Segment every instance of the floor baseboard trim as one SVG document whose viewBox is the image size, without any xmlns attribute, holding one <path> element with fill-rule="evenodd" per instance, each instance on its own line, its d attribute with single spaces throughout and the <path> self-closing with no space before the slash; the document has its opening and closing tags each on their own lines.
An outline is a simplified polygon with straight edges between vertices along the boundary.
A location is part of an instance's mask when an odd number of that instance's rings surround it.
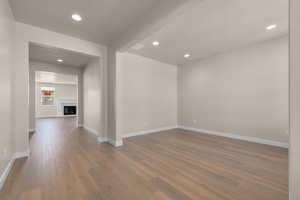
<svg viewBox="0 0 300 200">
<path fill-rule="evenodd" d="M 29 157 L 30 153 L 30 150 L 26 150 L 28 151 L 20 152 L 16 152 L 14 155 L 14 159 L 24 158 L 25 157 Z"/>
<path fill-rule="evenodd" d="M 148 130 L 136 132 L 127 134 L 124 136 L 122 137 L 124 138 L 128 138 L 130 137 L 142 135 L 154 133 L 158 133 L 162 131 L 173 130 L 171 129 L 176 129 L 179 127 L 177 126 L 168 126 L 170 127 L 165 127 L 157 129 Z"/>
<path fill-rule="evenodd" d="M 13 154 L 12 158 L 6 167 L 0 178 L 0 192 L 3 187 L 8 176 L 13 166 L 15 160 L 20 158 L 29 157 L 30 153 L 30 150 L 26 150 L 28 151 L 21 152 L 17 152 L 14 154 Z"/>
<path fill-rule="evenodd" d="M 108 138 L 98 137 L 97 140 L 99 143 L 108 142 L 110 140 Z"/>
<path fill-rule="evenodd" d="M 98 131 L 95 130 L 95 129 L 87 127 L 88 126 L 82 125 L 83 128 L 87 130 L 93 134 L 97 136 L 99 135 Z"/>
<path fill-rule="evenodd" d="M 119 147 L 123 145 L 123 141 L 121 140 L 115 141 L 117 140 L 108 139 L 108 141 L 106 141 L 115 147 Z"/>
<path fill-rule="evenodd" d="M 9 174 L 13 166 L 15 160 L 16 159 L 12 158 L 6 167 L 0 178 L 0 191 L 1 191 Z"/>
<path fill-rule="evenodd" d="M 119 147 L 123 145 L 123 141 L 122 140 L 118 141 L 113 140 L 108 138 L 98 137 L 97 140 L 99 143 L 107 142 L 108 143 L 115 147 Z"/>
<path fill-rule="evenodd" d="M 195 128 L 191 127 L 183 126 L 178 126 L 179 129 L 187 130 L 201 133 L 208 134 L 212 135 L 225 137 L 235 139 L 251 142 L 262 144 L 264 144 L 278 147 L 285 148 L 289 148 L 289 144 L 287 143 L 280 142 L 269 140 L 253 137 L 237 135 L 238 134 L 226 133 L 220 132 L 208 130 Z"/>
</svg>

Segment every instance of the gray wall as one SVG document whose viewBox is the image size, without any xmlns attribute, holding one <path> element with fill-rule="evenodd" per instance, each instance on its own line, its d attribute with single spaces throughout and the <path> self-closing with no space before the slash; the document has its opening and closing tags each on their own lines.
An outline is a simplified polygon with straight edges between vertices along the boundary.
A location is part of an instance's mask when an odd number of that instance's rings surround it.
<svg viewBox="0 0 300 200">
<path fill-rule="evenodd" d="M 177 66 L 167 64 L 151 59 L 128 53 L 119 53 L 117 57 L 117 112 L 118 110 L 117 118 L 118 124 L 117 128 L 122 135 L 125 136 L 129 134 L 133 134 L 138 132 L 173 127 L 177 126 Z"/>
<path fill-rule="evenodd" d="M 300 143 L 300 80 L 300 25 L 300 0 L 291 0 L 290 3 L 290 66 L 290 131 L 289 166 L 289 179 L 290 200 L 299 200 L 300 198 Z"/>
<path fill-rule="evenodd" d="M 84 127 L 93 131 L 97 133 L 98 137 L 105 138 L 106 136 L 102 126 L 101 119 L 102 121 L 101 113 L 103 113 L 103 110 L 101 110 L 102 106 L 101 107 L 102 102 L 100 101 L 104 98 L 102 98 L 101 75 L 101 68 L 100 64 L 99 59 L 96 58 L 91 60 L 85 68 L 83 72 L 83 91 L 84 93 L 83 98 L 84 118 L 83 125 Z"/>
<path fill-rule="evenodd" d="M 1 43 L 0 58 L 0 110 L 1 113 L 0 118 L 1 129 L 0 138 L 0 174 L 1 176 L 9 162 L 12 158 L 15 150 L 14 147 L 14 137 L 12 129 L 12 101 L 13 101 L 12 94 L 12 72 L 13 68 L 12 59 L 14 58 L 13 45 L 15 31 L 14 28 L 14 19 L 10 8 L 6 0 L 2 0 L 0 3 L 0 39 Z M 1 184 L 0 187 L 1 190 Z"/>
<path fill-rule="evenodd" d="M 277 39 L 267 41 L 242 48 L 204 59 L 197 62 L 179 67 L 179 125 L 225 133 L 230 133 L 239 135 L 271 140 L 279 142 L 288 142 L 288 52 L 288 38 L 284 37 Z"/>
</svg>

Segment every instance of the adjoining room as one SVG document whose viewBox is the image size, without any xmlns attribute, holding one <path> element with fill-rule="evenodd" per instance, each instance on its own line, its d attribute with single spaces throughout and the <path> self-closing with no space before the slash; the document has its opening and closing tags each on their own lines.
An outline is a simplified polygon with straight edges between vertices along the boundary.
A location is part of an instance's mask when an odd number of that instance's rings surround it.
<svg viewBox="0 0 300 200">
<path fill-rule="evenodd" d="M 83 54 L 58 48 L 30 43 L 29 48 L 29 106 L 29 112 L 30 116 L 29 120 L 30 136 L 37 134 L 55 134 L 56 126 L 60 127 L 60 123 L 69 123 L 69 131 L 75 128 L 84 128 L 96 136 L 99 136 L 101 127 L 99 126 L 101 94 L 99 89 L 101 86 L 100 80 L 101 74 L 100 60 L 96 57 Z M 50 127 L 55 128 L 48 133 Z"/>
</svg>

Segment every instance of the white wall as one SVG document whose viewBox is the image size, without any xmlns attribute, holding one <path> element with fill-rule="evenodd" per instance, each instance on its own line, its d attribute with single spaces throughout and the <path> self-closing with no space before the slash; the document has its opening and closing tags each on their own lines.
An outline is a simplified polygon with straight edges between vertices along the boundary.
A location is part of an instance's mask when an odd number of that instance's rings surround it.
<svg viewBox="0 0 300 200">
<path fill-rule="evenodd" d="M 169 127 L 175 127 L 177 124 L 177 66 L 175 66 L 163 63 L 147 58 L 127 53 L 119 53 L 117 56 L 117 109 L 118 112 L 117 117 L 117 130 L 124 136 L 132 133 Z"/>
<path fill-rule="evenodd" d="M 29 127 L 30 131 L 35 129 L 36 114 L 35 116 L 36 110 L 36 95 L 35 72 L 37 71 L 41 71 L 52 72 L 61 74 L 74 75 L 78 77 L 78 111 L 77 109 L 78 117 L 78 124 L 82 124 L 83 122 L 83 103 L 82 73 L 82 68 L 71 67 L 59 65 L 55 65 L 42 62 L 34 61 L 31 60 L 29 66 L 30 64 L 29 79 Z"/>
<path fill-rule="evenodd" d="M 101 138 L 105 138 L 106 136 L 101 126 L 101 111 L 101 97 L 101 70 L 99 66 L 100 65 L 99 60 L 100 59 L 92 59 L 85 68 L 83 72 L 83 99 L 84 119 L 83 126 L 88 129 L 92 131 L 96 134 Z"/>
<path fill-rule="evenodd" d="M 77 96 L 77 85 L 65 84 L 42 83 L 37 82 L 36 83 L 36 111 L 36 117 L 48 117 L 63 116 L 63 115 L 59 113 L 59 102 L 64 101 L 69 101 L 78 103 Z M 41 105 L 40 102 L 41 95 L 40 88 L 43 87 L 54 87 L 55 89 L 55 100 L 54 105 Z"/>
<path fill-rule="evenodd" d="M 55 32 L 21 23 L 16 23 L 16 43 L 15 45 L 16 55 L 14 59 L 15 63 L 14 64 L 15 69 L 14 78 L 14 92 L 13 94 L 16 101 L 14 104 L 15 109 L 14 112 L 15 117 L 14 119 L 16 139 L 16 152 L 22 152 L 27 151 L 29 147 L 29 140 L 28 136 L 29 128 L 29 91 L 29 50 L 28 52 L 30 42 L 54 47 L 73 51 L 101 58 L 101 62 L 103 62 L 103 66 L 101 69 L 106 73 L 107 64 L 106 59 L 106 47 L 101 45 L 90 42 Z M 106 93 L 108 89 L 103 88 L 103 92 Z M 106 88 L 107 84 L 101 84 Z M 106 81 L 104 77 L 101 81 Z M 105 117 L 108 115 L 105 112 Z M 107 97 L 105 94 L 103 98 Z M 100 105 L 105 107 L 105 105 Z"/>
<path fill-rule="evenodd" d="M 289 160 L 289 190 L 290 194 L 289 199 L 292 200 L 299 200 L 300 198 L 300 142 L 300 79 L 300 23 L 300 0 L 291 0 L 290 3 L 290 137 Z"/>
<path fill-rule="evenodd" d="M 181 66 L 179 72 L 179 125 L 225 133 L 231 133 L 243 136 L 247 136 L 281 142 L 288 142 L 288 37 L 268 41 L 243 48 L 205 59 L 198 62 L 187 65 Z"/>
<path fill-rule="evenodd" d="M 14 29 L 14 19 L 11 10 L 7 1 L 5 0 L 0 0 L 0 42 L 0 80 L 0 113 L 1 111 L 0 120 L 1 128 L 0 139 L 0 178 L 3 173 L 9 162 L 12 159 L 14 151 L 14 143 L 13 141 L 14 137 L 11 125 L 12 125 L 12 109 L 11 105 L 12 99 L 12 71 L 13 69 L 12 60 L 14 57 L 13 46 L 15 30 Z M 1 177 L 0 179 L 0 188 L 1 190 L 2 182 Z"/>
</svg>

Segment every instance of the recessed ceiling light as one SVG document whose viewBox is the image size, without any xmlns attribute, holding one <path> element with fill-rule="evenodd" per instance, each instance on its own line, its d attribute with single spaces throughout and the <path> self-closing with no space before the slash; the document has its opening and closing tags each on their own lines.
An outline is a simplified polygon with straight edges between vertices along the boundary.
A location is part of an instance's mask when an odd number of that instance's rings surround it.
<svg viewBox="0 0 300 200">
<path fill-rule="evenodd" d="M 184 58 L 189 58 L 190 56 L 190 54 L 186 54 L 185 53 Z"/>
<path fill-rule="evenodd" d="M 73 14 L 72 17 L 73 20 L 77 21 L 81 21 L 82 19 L 82 17 L 78 14 Z"/>
<path fill-rule="evenodd" d="M 272 24 L 268 26 L 267 25 L 266 30 L 271 30 L 277 28 L 277 25 L 276 24 Z"/>
<path fill-rule="evenodd" d="M 157 41 L 153 41 L 152 45 L 153 43 L 153 46 L 159 46 L 159 42 Z"/>
<path fill-rule="evenodd" d="M 61 59 L 57 59 L 57 63 L 58 62 L 62 63 L 64 61 Z"/>
</svg>

